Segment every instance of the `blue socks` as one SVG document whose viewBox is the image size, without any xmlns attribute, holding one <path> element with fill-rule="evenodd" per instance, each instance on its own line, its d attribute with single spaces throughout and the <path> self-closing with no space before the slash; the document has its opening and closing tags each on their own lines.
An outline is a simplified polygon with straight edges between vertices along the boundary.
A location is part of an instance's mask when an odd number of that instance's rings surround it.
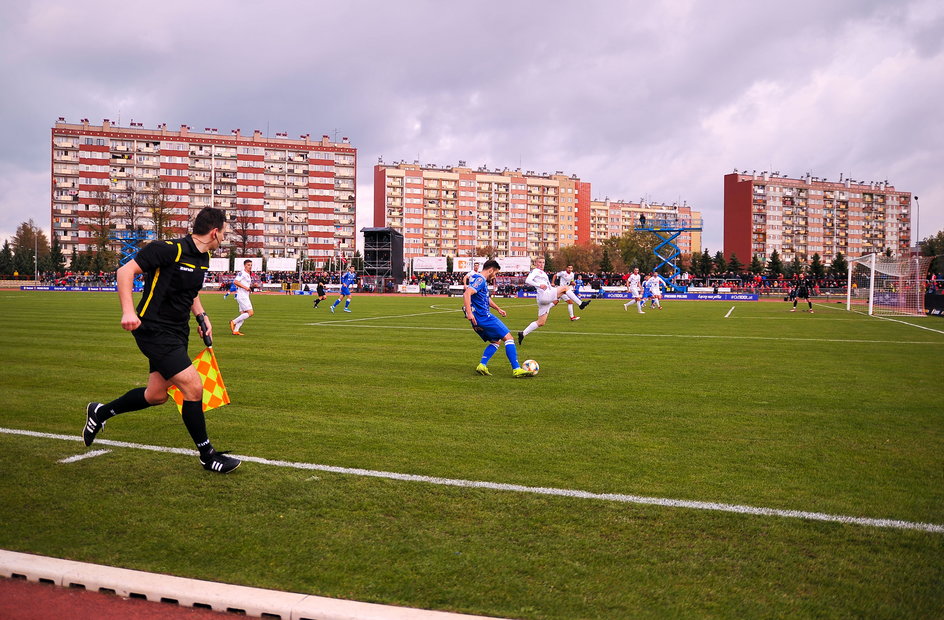
<svg viewBox="0 0 944 620">
<path fill-rule="evenodd" d="M 516 369 L 520 367 L 518 360 L 517 352 L 516 347 L 514 340 L 506 340 L 505 343 L 505 352 L 510 362 L 513 369 Z"/>
<path fill-rule="evenodd" d="M 492 357 L 498 350 L 498 346 L 490 342 L 484 349 L 480 363 L 486 366 Z"/>
</svg>

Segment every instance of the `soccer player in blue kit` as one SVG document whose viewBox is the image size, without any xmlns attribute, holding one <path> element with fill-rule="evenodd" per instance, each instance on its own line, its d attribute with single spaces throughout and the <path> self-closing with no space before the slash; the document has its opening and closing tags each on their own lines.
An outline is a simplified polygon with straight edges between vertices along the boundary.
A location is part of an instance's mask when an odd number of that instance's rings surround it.
<svg viewBox="0 0 944 620">
<path fill-rule="evenodd" d="M 338 298 L 330 308 L 332 314 L 343 298 L 345 302 L 344 312 L 352 312 L 349 308 L 351 299 L 351 294 L 350 287 L 356 282 L 357 278 L 355 268 L 352 264 L 341 278 L 341 285 L 340 294 Z"/>
<path fill-rule="evenodd" d="M 489 259 L 483 266 L 481 272 L 471 274 L 464 292 L 464 309 L 466 317 L 471 323 L 474 330 L 487 344 L 475 372 L 481 375 L 491 375 L 486 364 L 498 350 L 500 342 L 504 341 L 505 353 L 512 367 L 514 379 L 534 376 L 534 372 L 526 370 L 519 365 L 514 339 L 507 327 L 491 313 L 490 308 L 494 308 L 504 318 L 507 313 L 490 299 L 487 281 L 491 279 L 501 270 L 497 260 Z"/>
</svg>

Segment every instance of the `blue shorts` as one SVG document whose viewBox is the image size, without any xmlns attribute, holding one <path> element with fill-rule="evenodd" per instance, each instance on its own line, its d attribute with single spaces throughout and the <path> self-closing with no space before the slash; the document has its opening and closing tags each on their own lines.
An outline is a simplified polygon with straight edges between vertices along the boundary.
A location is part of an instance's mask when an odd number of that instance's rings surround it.
<svg viewBox="0 0 944 620">
<path fill-rule="evenodd" d="M 342 285 L 340 291 L 340 295 L 343 296 L 347 296 L 351 294 L 350 291 L 349 287 L 345 285 Z"/>
<path fill-rule="evenodd" d="M 508 328 L 497 318 L 492 315 L 482 318 L 475 314 L 476 324 L 473 328 L 478 335 L 486 342 L 493 342 L 501 340 L 510 333 Z"/>
</svg>

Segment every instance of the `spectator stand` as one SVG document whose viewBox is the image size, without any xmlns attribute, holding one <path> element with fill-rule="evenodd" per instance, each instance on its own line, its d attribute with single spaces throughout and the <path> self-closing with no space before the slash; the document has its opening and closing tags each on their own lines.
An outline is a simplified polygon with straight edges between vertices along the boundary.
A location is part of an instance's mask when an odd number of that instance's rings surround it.
<svg viewBox="0 0 944 620">
<path fill-rule="evenodd" d="M 700 218 L 681 217 L 671 214 L 662 214 L 658 217 L 647 217 L 642 213 L 634 230 L 646 231 L 655 235 L 662 241 L 653 248 L 653 253 L 659 261 L 656 267 L 656 272 L 664 266 L 669 267 L 672 271 L 671 275 L 667 277 L 659 275 L 665 286 L 675 292 L 685 293 L 688 288 L 677 284 L 677 280 L 680 270 L 676 263 L 676 259 L 682 253 L 674 242 L 683 232 L 702 231 L 702 222 Z M 663 253 L 662 248 L 666 248 L 667 253 Z"/>
</svg>

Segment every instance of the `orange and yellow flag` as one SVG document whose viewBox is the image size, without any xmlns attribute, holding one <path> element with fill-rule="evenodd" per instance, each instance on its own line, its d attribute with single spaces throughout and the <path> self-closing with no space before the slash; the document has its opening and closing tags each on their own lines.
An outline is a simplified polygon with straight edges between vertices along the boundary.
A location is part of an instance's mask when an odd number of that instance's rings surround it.
<svg viewBox="0 0 944 620">
<path fill-rule="evenodd" d="M 192 361 L 201 379 L 203 386 L 203 393 L 202 397 L 203 409 L 205 411 L 230 403 L 230 399 L 222 378 L 215 356 L 211 347 L 207 347 Z M 182 411 L 183 395 L 176 386 L 171 386 L 168 390 L 168 394 L 176 403 L 179 411 Z"/>
</svg>

